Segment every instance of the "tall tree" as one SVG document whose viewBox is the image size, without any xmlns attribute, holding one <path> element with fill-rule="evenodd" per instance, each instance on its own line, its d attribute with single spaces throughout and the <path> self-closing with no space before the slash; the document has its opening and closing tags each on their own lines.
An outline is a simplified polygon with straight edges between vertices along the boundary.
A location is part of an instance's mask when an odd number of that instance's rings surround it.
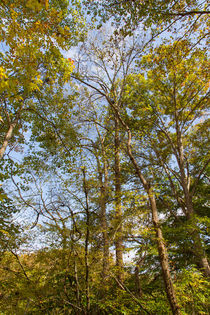
<svg viewBox="0 0 210 315">
<path fill-rule="evenodd" d="M 31 1 L 14 1 L 6 0 L 1 2 L 0 7 L 0 15 L 1 19 L 0 30 L 0 38 L 3 48 L 0 54 L 0 67 L 1 71 L 0 80 L 1 108 L 0 106 L 1 128 L 1 136 L 0 159 L 2 158 L 9 143 L 13 140 L 23 141 L 23 133 L 28 128 L 28 124 L 31 119 L 28 110 L 32 105 L 36 96 L 37 92 L 47 92 L 46 86 L 62 85 L 69 77 L 72 70 L 72 62 L 64 58 L 60 49 L 66 50 L 79 39 L 80 34 L 80 30 L 77 26 L 82 26 L 81 19 L 79 13 L 79 5 L 76 1 L 70 8 L 68 1 L 47 1 L 41 2 L 37 0 Z"/>
<path fill-rule="evenodd" d="M 180 309 L 178 304 L 170 271 L 168 256 L 166 247 L 162 231 L 159 220 L 156 200 L 155 191 L 148 179 L 144 175 L 140 164 L 138 163 L 133 154 L 131 140 L 132 132 L 127 121 L 121 113 L 125 114 L 126 110 L 126 107 L 123 101 L 124 94 L 126 83 L 126 79 L 129 73 L 133 61 L 137 55 L 133 46 L 127 52 L 123 51 L 123 43 L 120 50 L 120 43 L 113 42 L 109 45 L 114 46 L 109 58 L 112 56 L 112 62 L 114 65 L 114 74 L 112 78 L 109 75 L 105 61 L 106 59 L 104 52 L 95 47 L 95 58 L 98 58 L 97 66 L 107 74 L 108 78 L 108 84 L 112 83 L 110 88 L 109 86 L 101 75 L 101 73 L 97 75 L 87 77 L 87 81 L 83 78 L 79 78 L 77 79 L 91 88 L 106 99 L 112 111 L 114 116 L 128 135 L 126 146 L 127 146 L 127 152 L 133 166 L 148 196 L 152 214 L 153 224 L 155 229 L 160 261 L 161 263 L 167 296 L 172 310 L 173 314 L 180 314 Z M 113 99 L 113 89 L 115 86 L 115 97 Z M 120 82 L 121 70 L 123 74 L 123 76 Z M 117 79 L 120 83 L 117 85 Z"/>
<path fill-rule="evenodd" d="M 181 41 L 172 45 L 162 45 L 150 55 L 144 57 L 142 64 L 143 68 L 147 67 L 148 71 L 144 78 L 144 71 L 133 80 L 139 83 L 135 93 L 133 89 L 136 104 L 133 110 L 132 116 L 139 110 L 145 112 L 144 117 L 144 123 L 148 122 L 148 126 L 150 125 L 149 118 L 154 116 L 152 129 L 141 128 L 142 132 L 147 138 L 148 147 L 152 148 L 155 155 L 161 166 L 168 177 L 174 196 L 177 200 L 186 218 L 191 224 L 190 228 L 195 248 L 194 249 L 195 261 L 207 276 L 209 276 L 209 267 L 207 258 L 205 254 L 199 234 L 192 200 L 196 198 L 196 188 L 200 179 L 208 166 L 209 160 L 206 152 L 197 165 L 193 165 L 193 151 L 200 155 L 198 147 L 192 147 L 192 140 L 194 136 L 193 128 L 203 132 L 208 120 L 205 119 L 205 111 L 207 110 L 208 88 L 207 70 L 205 66 L 207 61 L 207 56 L 204 49 L 197 49 L 191 52 L 191 44 L 186 41 Z M 148 152 L 147 159 L 151 159 Z M 203 117 L 204 121 L 200 121 Z"/>
</svg>

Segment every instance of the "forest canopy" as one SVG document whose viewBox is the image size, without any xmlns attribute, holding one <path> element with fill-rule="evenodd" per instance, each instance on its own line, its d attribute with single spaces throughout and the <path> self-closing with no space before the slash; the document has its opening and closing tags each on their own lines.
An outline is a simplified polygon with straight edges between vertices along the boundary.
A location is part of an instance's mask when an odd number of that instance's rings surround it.
<svg viewBox="0 0 210 315">
<path fill-rule="evenodd" d="M 209 315 L 209 230 L 210 224 L 208 195 L 209 191 L 209 56 L 207 43 L 209 38 L 209 5 L 207 1 L 153 1 L 103 0 L 99 1 L 59 0 L 2 0 L 0 4 L 0 257 L 0 314 L 24 314 L 96 314 Z"/>
</svg>

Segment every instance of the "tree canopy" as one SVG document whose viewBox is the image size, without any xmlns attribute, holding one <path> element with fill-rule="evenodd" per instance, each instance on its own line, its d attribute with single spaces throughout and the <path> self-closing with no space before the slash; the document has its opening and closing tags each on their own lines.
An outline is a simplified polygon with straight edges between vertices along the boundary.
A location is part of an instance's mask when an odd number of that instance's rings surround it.
<svg viewBox="0 0 210 315">
<path fill-rule="evenodd" d="M 209 149 L 208 133 L 209 127 L 209 57 L 206 43 L 209 29 L 209 4 L 205 1 L 138 1 L 16 0 L 2 0 L 0 6 L 0 182 L 0 253 L 1 257 L 0 314 L 144 314 L 207 315 L 209 311 L 209 279 L 210 275 L 209 258 Z"/>
</svg>

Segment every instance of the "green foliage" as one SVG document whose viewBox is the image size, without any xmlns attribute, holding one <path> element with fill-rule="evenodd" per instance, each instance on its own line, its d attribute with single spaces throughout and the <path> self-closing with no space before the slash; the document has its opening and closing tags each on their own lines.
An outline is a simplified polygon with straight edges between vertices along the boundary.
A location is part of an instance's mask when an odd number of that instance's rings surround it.
<svg viewBox="0 0 210 315">
<path fill-rule="evenodd" d="M 15 215 L 18 211 L 15 207 L 13 203 L 11 198 L 9 198 L 3 189 L 0 186 L 0 251 L 1 255 L 6 251 L 9 249 L 17 248 L 19 247 L 20 239 L 18 240 L 20 236 L 21 229 L 20 225 L 15 222 L 15 218 L 14 217 Z"/>
<path fill-rule="evenodd" d="M 191 313 L 200 314 L 208 314 L 209 296 L 209 284 L 208 280 L 203 277 L 195 268 L 192 267 L 188 269 L 181 270 L 177 277 L 177 282 L 176 284 L 178 297 L 180 300 L 180 305 L 182 305 L 182 314 L 193 314 Z"/>
<path fill-rule="evenodd" d="M 96 15 L 99 21 L 99 27 L 110 18 L 117 27 L 115 31 L 117 34 L 128 35 L 132 35 L 134 30 L 140 26 L 149 31 L 154 38 L 164 32 L 172 32 L 175 38 L 178 32 L 181 37 L 183 33 L 193 38 L 197 37 L 201 40 L 208 38 L 208 32 L 205 28 L 208 24 L 208 15 L 209 13 L 207 1 L 200 2 L 195 0 L 189 1 L 180 1 L 170 0 L 164 1 L 160 0 L 138 1 L 121 0 L 117 1 L 113 0 L 104 0 L 99 3 L 96 1 L 85 1 L 86 5 L 95 18 Z"/>
<path fill-rule="evenodd" d="M 70 7 L 68 1 L 40 1 L 36 0 L 24 1 L 15 1 L 5 0 L 0 5 L 0 15 L 1 19 L 0 28 L 0 38 L 3 48 L 0 54 L 0 97 L 1 101 L 0 116 L 1 131 L 0 140 L 1 146 L 9 146 L 4 141 L 8 131 L 12 128 L 9 140 L 10 145 L 16 142 L 23 143 L 25 133 L 29 126 L 28 123 L 32 121 L 31 110 L 36 109 L 37 98 L 46 96 L 59 86 L 63 86 L 69 80 L 74 67 L 73 63 L 64 57 L 61 49 L 66 50 L 79 41 L 84 31 L 84 23 L 80 13 L 80 4 L 76 0 Z"/>
<path fill-rule="evenodd" d="M 0 250 L 1 254 L 0 279 L 0 314 L 131 314 L 167 315 L 172 314 L 162 274 L 156 235 L 147 194 L 141 184 L 128 154 L 129 140 L 133 155 L 142 173 L 148 180 L 148 185 L 153 191 L 160 219 L 159 226 L 163 233 L 163 245 L 167 248 L 170 272 L 182 314 L 208 314 L 208 284 L 198 260 L 200 253 L 206 258 L 209 254 L 208 241 L 209 218 L 208 211 L 208 141 L 206 134 L 209 124 L 206 114 L 208 110 L 208 50 L 201 44 L 201 39 L 207 37 L 201 26 L 202 22 L 206 25 L 206 5 L 196 1 L 110 1 L 90 1 L 94 21 L 98 13 L 103 20 L 114 14 L 121 31 L 113 30 L 110 39 L 100 31 L 95 38 L 92 32 L 80 49 L 81 56 L 76 63 L 62 54 L 83 37 L 84 23 L 81 13 L 82 7 L 79 1 L 3 0 L 0 5 L 0 37 L 3 47 L 0 57 L 0 147 L 8 146 L 7 135 L 12 126 L 12 134 L 8 142 L 16 153 L 8 153 L 1 162 L 0 180 L 13 184 L 14 195 L 8 193 L 0 186 Z M 183 30 L 178 34 L 183 37 L 175 40 L 174 29 L 169 27 L 172 37 L 155 43 L 153 48 L 145 50 L 136 42 L 136 38 L 126 37 L 140 21 L 153 35 L 164 30 L 177 18 Z M 118 235 L 122 236 L 122 251 L 125 258 L 120 279 L 115 252 Z M 20 226 L 13 218 L 20 209 L 22 222 L 29 214 L 28 225 L 22 235 Z M 186 193 L 187 188 L 192 202 L 192 214 L 188 211 Z M 184 35 L 187 22 L 190 29 L 188 38 Z M 121 214 L 115 214 L 118 200 Z M 117 155 L 119 159 L 118 179 L 116 165 Z M 23 251 L 26 237 L 28 251 Z M 201 11 L 196 19 L 195 10 Z M 72 76 L 77 83 L 72 84 Z"/>
</svg>

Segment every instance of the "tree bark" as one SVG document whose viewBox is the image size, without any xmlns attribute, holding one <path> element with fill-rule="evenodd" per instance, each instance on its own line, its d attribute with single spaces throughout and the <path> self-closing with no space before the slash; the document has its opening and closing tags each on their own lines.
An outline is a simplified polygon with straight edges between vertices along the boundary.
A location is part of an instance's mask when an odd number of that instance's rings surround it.
<svg viewBox="0 0 210 315">
<path fill-rule="evenodd" d="M 142 291 L 141 284 L 139 276 L 139 266 L 136 266 L 135 269 L 135 275 L 136 289 L 138 298 L 141 298 L 143 293 Z"/>
<path fill-rule="evenodd" d="M 166 291 L 167 296 L 171 307 L 172 313 L 175 315 L 180 315 L 180 309 L 176 298 L 176 294 L 174 289 L 173 282 L 171 276 L 169 264 L 167 251 L 164 240 L 161 227 L 159 221 L 157 208 L 156 203 L 155 196 L 152 190 L 152 189 L 147 181 L 144 177 L 133 155 L 129 143 L 128 146 L 128 153 L 131 160 L 135 168 L 137 174 L 144 187 L 144 188 L 147 193 L 150 203 L 150 208 L 151 206 L 153 224 L 156 234 L 156 238 L 161 265 Z"/>
<path fill-rule="evenodd" d="M 189 222 L 191 227 L 189 232 L 192 234 L 193 244 L 194 242 L 194 248 L 193 250 L 195 257 L 197 265 L 201 270 L 205 277 L 210 277 L 210 268 L 208 260 L 205 253 L 199 233 L 197 225 L 195 220 L 196 220 L 194 216 L 194 210 L 192 201 L 192 197 L 186 182 L 187 180 L 185 176 L 185 174 L 182 170 L 181 175 L 181 181 L 184 193 L 186 209 L 187 214 L 186 217 Z"/>
<path fill-rule="evenodd" d="M 89 231 L 90 225 L 90 213 L 88 195 L 88 189 L 87 187 L 85 170 L 84 168 L 82 169 L 83 173 L 83 187 L 85 195 L 85 199 L 86 207 L 85 205 L 86 217 L 86 228 L 85 247 L 85 282 L 86 300 L 86 313 L 87 315 L 90 314 L 90 298 L 89 279 L 89 248 L 88 250 L 89 245 L 90 229 Z"/>
<path fill-rule="evenodd" d="M 122 283 L 123 277 L 123 248 L 122 229 L 122 217 L 121 196 L 121 179 L 120 158 L 120 149 L 119 128 L 119 121 L 117 117 L 115 117 L 115 209 L 116 231 L 115 245 L 116 251 L 116 258 L 117 274 L 118 278 Z"/>
<path fill-rule="evenodd" d="M 101 172 L 99 173 L 100 189 L 100 198 L 101 218 L 102 233 L 103 241 L 103 266 L 102 277 L 105 278 L 108 276 L 109 266 L 109 248 L 108 231 L 108 227 L 106 213 L 107 193 L 107 187 L 108 189 L 107 180 L 108 182 L 107 173 L 107 168 L 106 161 L 104 161 L 104 183 L 103 181 Z"/>
<path fill-rule="evenodd" d="M 170 272 L 170 270 L 167 251 L 164 240 L 161 227 L 159 221 L 158 214 L 155 197 L 151 187 L 148 186 L 147 191 L 148 196 L 150 201 L 150 204 L 152 212 L 153 223 L 156 233 L 158 248 L 159 255 L 163 274 L 163 277 L 166 289 L 167 296 L 171 306 L 172 312 L 174 314 L 180 314 L 180 310 L 178 305 L 174 288 Z"/>
<path fill-rule="evenodd" d="M 158 249 L 162 270 L 165 287 L 166 292 L 167 296 L 173 315 L 180 315 L 180 308 L 176 296 L 170 271 L 168 258 L 167 251 L 164 240 L 161 227 L 159 221 L 157 208 L 156 203 L 155 196 L 151 187 L 149 183 L 143 175 L 142 171 L 133 155 L 131 147 L 131 141 L 132 135 L 129 127 L 124 121 L 121 117 L 118 109 L 115 105 L 113 101 L 108 97 L 107 98 L 108 102 L 112 107 L 115 112 L 116 116 L 118 120 L 126 130 L 128 136 L 127 145 L 127 152 L 130 159 L 133 165 L 137 175 L 139 178 L 148 196 L 150 204 L 152 215 L 153 224 L 156 234 L 156 238 Z"/>
<path fill-rule="evenodd" d="M 17 124 L 17 123 L 16 119 L 13 123 L 11 123 L 6 134 L 4 141 L 0 149 L 0 160 L 2 159 L 7 147 L 10 140 L 12 138 L 14 129 Z"/>
<path fill-rule="evenodd" d="M 194 211 L 192 199 L 192 196 L 190 192 L 190 178 L 186 175 L 185 170 L 185 166 L 184 149 L 183 145 L 182 136 L 178 122 L 178 117 L 175 111 L 176 128 L 177 138 L 177 148 L 178 154 L 176 154 L 178 164 L 180 172 L 180 179 L 183 190 L 186 209 L 186 217 L 192 227 L 190 233 L 192 234 L 192 238 L 194 245 L 193 251 L 195 256 L 197 265 L 201 270 L 206 277 L 210 277 L 210 268 L 209 263 L 204 250 L 197 226 L 194 216 Z"/>
<path fill-rule="evenodd" d="M 100 141 L 102 154 L 103 162 L 103 168 L 101 167 L 101 163 L 96 153 L 96 157 L 98 168 L 99 179 L 100 191 L 100 220 L 102 228 L 102 232 L 103 252 L 103 261 L 102 278 L 105 279 L 107 278 L 109 269 L 109 245 L 108 228 L 107 215 L 106 211 L 108 192 L 108 174 L 107 161 L 105 152 L 104 141 L 105 138 L 102 138 L 97 126 L 96 124 L 96 127 Z"/>
</svg>

